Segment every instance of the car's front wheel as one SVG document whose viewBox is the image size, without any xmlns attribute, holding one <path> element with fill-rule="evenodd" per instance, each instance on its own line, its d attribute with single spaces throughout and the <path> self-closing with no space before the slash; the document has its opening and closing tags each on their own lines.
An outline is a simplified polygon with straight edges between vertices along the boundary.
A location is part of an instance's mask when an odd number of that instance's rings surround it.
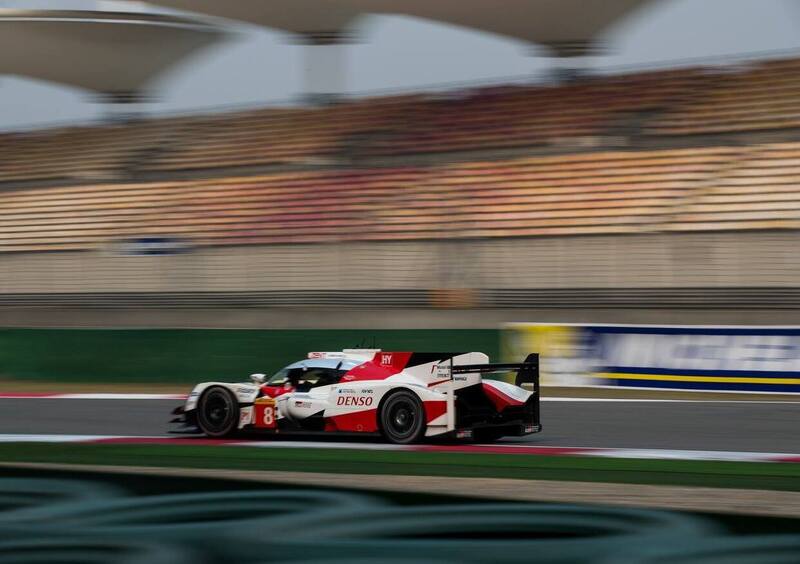
<svg viewBox="0 0 800 564">
<path fill-rule="evenodd" d="M 239 406 L 236 398 L 230 390 L 220 386 L 213 386 L 204 392 L 199 400 L 197 408 L 197 417 L 198 425 L 205 435 L 210 437 L 219 438 L 229 436 L 236 431 L 239 419 Z"/>
<path fill-rule="evenodd" d="M 381 408 L 380 416 L 381 428 L 384 437 L 391 442 L 397 444 L 407 444 L 416 442 L 424 436 L 426 425 L 424 409 L 422 403 L 416 395 L 411 392 L 402 390 L 394 393 L 386 399 Z"/>
</svg>

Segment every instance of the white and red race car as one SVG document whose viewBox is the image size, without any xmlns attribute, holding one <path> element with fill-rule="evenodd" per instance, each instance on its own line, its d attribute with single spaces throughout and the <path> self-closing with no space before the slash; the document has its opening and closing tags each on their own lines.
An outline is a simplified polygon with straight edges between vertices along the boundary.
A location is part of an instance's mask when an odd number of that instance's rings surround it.
<svg viewBox="0 0 800 564">
<path fill-rule="evenodd" d="M 261 374 L 252 374 L 250 383 L 205 382 L 194 387 L 183 407 L 176 408 L 174 422 L 194 428 L 210 437 L 225 437 L 241 432 L 253 431 L 268 434 L 350 433 L 379 434 L 391 443 L 408 444 L 431 437 L 471 438 L 481 441 L 495 440 L 503 436 L 528 434 L 540 431 L 538 354 L 530 354 L 522 364 L 489 364 L 489 357 L 481 352 L 459 353 L 388 352 L 377 349 L 346 349 L 338 352 L 311 352 L 307 359 L 287 366 L 269 378 Z M 516 371 L 516 385 L 494 379 L 484 379 L 483 374 Z"/>
</svg>

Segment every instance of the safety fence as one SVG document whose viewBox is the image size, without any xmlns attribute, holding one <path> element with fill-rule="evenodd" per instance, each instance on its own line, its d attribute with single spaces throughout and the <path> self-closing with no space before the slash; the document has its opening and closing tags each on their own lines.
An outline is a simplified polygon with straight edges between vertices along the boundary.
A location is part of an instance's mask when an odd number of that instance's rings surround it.
<svg viewBox="0 0 800 564">
<path fill-rule="evenodd" d="M 541 353 L 542 380 L 545 385 L 578 386 L 601 386 L 718 391 L 800 393 L 800 327 L 755 326 L 720 327 L 704 326 L 608 325 L 562 325 L 517 323 L 507 325 L 503 333 L 504 355 L 514 358 L 523 355 L 527 350 Z"/>
<path fill-rule="evenodd" d="M 792 561 L 800 555 L 800 534 L 733 534 L 721 521 L 684 513 L 612 507 L 518 503 L 483 503 L 457 499 L 435 503 L 398 503 L 387 497 L 349 492 L 284 487 L 231 491 L 192 491 L 174 494 L 136 495 L 115 484 L 52 478 L 0 478 L 0 562 L 64 562 L 186 563 L 243 562 L 490 562 L 503 563 L 526 562 L 553 563 L 580 562 L 725 562 L 733 556 L 738 563 Z"/>
</svg>

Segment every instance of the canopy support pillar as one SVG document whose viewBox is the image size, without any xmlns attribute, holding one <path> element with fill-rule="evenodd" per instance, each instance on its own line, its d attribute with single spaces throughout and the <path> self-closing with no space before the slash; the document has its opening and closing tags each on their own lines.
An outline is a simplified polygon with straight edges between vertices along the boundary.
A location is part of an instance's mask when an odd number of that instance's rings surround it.
<svg viewBox="0 0 800 564">
<path fill-rule="evenodd" d="M 347 70 L 346 49 L 351 37 L 343 32 L 330 32 L 304 33 L 299 38 L 304 50 L 304 85 L 303 98 L 308 103 L 315 104 L 327 104 L 335 101 L 343 95 L 346 87 L 346 74 Z"/>
<path fill-rule="evenodd" d="M 146 114 L 146 104 L 153 101 L 152 97 L 140 91 L 118 91 L 101 93 L 93 97 L 93 100 L 104 105 L 103 121 L 110 123 L 123 123 L 142 119 Z"/>
<path fill-rule="evenodd" d="M 566 83 L 579 80 L 585 76 L 591 67 L 591 57 L 596 56 L 602 52 L 602 45 L 594 40 L 582 40 L 578 41 L 570 41 L 552 42 L 547 44 L 549 54 L 556 62 L 552 70 L 553 79 L 558 83 Z"/>
</svg>

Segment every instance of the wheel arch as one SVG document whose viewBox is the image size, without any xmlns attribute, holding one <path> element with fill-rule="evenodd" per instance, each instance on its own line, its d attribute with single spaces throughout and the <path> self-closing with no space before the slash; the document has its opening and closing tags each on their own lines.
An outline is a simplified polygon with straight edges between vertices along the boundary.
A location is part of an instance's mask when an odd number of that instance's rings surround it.
<svg viewBox="0 0 800 564">
<path fill-rule="evenodd" d="M 229 436 L 236 432 L 239 428 L 242 405 L 235 390 L 228 386 L 212 384 L 207 386 L 198 395 L 197 407 L 194 411 L 196 414 L 198 426 L 207 436 L 215 438 L 221 438 Z M 226 430 L 221 429 L 215 430 L 208 430 L 203 423 L 207 416 L 207 414 L 203 408 L 203 402 L 207 395 L 217 390 L 223 390 L 223 395 L 227 394 L 232 401 L 229 422 L 230 428 Z M 213 422 L 208 424 L 213 426 Z"/>
<path fill-rule="evenodd" d="M 413 393 L 419 400 L 422 405 L 423 413 L 425 417 L 425 422 L 427 426 L 431 420 L 429 410 L 430 408 L 429 403 L 439 401 L 447 401 L 447 396 L 438 391 L 413 385 L 402 385 L 389 388 L 387 392 L 383 394 L 376 410 L 377 426 L 378 430 L 382 432 L 381 425 L 380 416 L 383 405 L 388 398 L 392 395 L 400 391 L 405 391 Z"/>
<path fill-rule="evenodd" d="M 228 389 L 235 397 L 240 407 L 248 404 L 252 404 L 258 395 L 259 388 L 250 384 L 211 381 L 198 384 L 193 388 L 186 400 L 184 407 L 185 411 L 192 411 L 196 408 L 201 396 L 210 388 L 218 386 Z"/>
<path fill-rule="evenodd" d="M 383 432 L 381 417 L 383 406 L 390 397 L 402 391 L 411 392 L 415 394 L 420 400 L 423 406 L 423 412 L 424 410 L 424 400 L 420 397 L 421 396 L 409 387 L 403 386 L 389 388 L 382 396 L 375 411 L 376 423 L 376 427 L 379 432 Z"/>
</svg>

